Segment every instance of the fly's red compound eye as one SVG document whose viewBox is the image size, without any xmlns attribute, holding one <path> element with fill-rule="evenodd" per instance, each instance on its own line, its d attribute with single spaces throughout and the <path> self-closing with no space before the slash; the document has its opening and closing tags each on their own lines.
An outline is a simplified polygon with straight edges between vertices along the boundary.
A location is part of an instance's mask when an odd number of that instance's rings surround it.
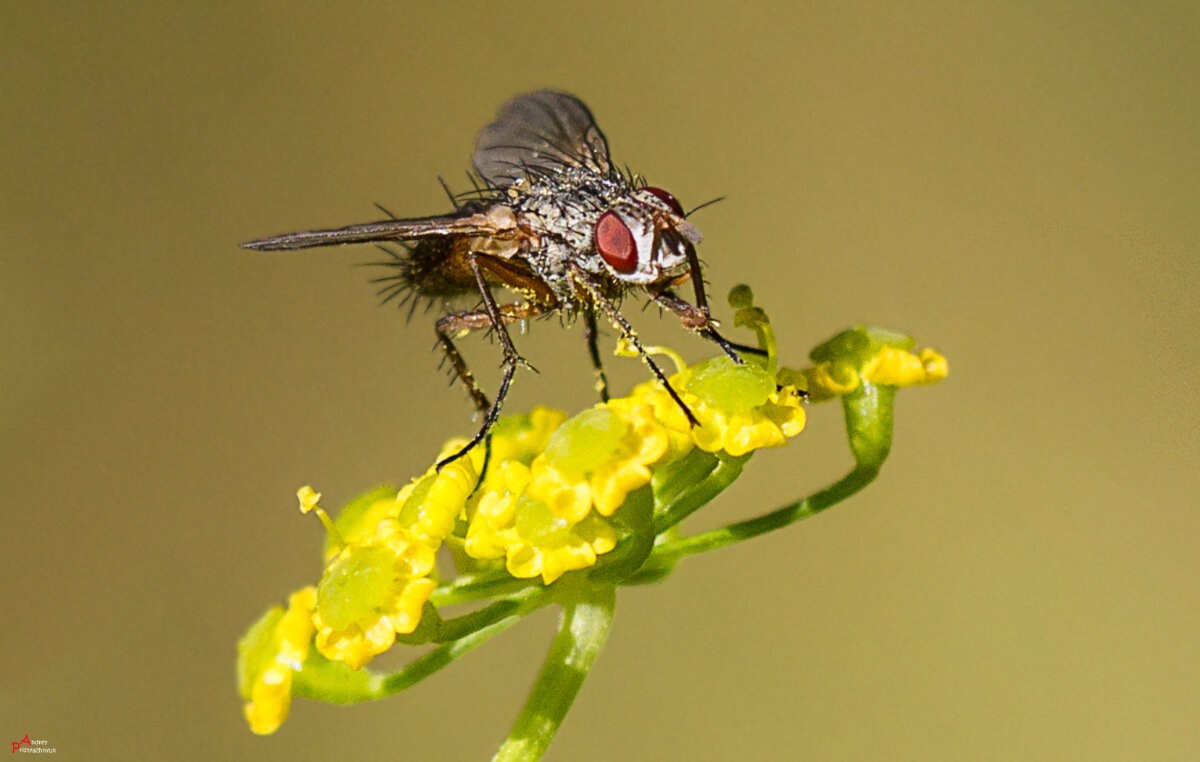
<svg viewBox="0 0 1200 762">
<path fill-rule="evenodd" d="M 627 226 L 614 211 L 609 210 L 602 214 L 596 224 L 594 235 L 596 248 L 605 262 L 619 273 L 630 273 L 636 270 L 638 261 L 636 244 L 633 235 Z"/>
<path fill-rule="evenodd" d="M 680 217 L 685 217 L 684 210 L 676 198 L 670 193 L 663 189 L 655 187 L 648 186 L 642 189 L 650 193 L 668 205 L 673 212 Z"/>
</svg>

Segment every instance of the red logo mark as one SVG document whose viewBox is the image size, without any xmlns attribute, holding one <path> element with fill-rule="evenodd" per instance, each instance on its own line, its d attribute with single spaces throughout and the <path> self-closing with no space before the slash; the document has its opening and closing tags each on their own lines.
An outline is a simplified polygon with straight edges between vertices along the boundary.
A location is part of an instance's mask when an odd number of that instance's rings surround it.
<svg viewBox="0 0 1200 762">
<path fill-rule="evenodd" d="M 14 753 L 19 749 L 22 744 L 24 744 L 32 746 L 28 733 L 24 738 L 18 741 L 12 742 L 12 753 Z"/>
</svg>

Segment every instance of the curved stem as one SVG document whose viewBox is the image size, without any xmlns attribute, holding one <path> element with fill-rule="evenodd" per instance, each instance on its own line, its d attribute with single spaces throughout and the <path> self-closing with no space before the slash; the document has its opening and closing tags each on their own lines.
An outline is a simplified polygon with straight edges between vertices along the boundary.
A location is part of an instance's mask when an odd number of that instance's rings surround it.
<svg viewBox="0 0 1200 762">
<path fill-rule="evenodd" d="M 704 469 L 702 473 L 697 473 L 698 468 L 691 468 L 688 473 L 680 475 L 679 481 L 688 486 L 668 500 L 655 518 L 655 534 L 660 534 L 677 525 L 694 512 L 708 503 L 736 480 L 749 459 L 749 455 L 735 457 L 719 453 L 715 456 L 710 456 L 706 453 L 701 453 L 707 460 L 697 458 L 699 467 Z"/>
<path fill-rule="evenodd" d="M 503 570 L 460 577 L 438 587 L 431 595 L 430 602 L 439 607 L 449 605 L 472 602 L 507 595 L 515 594 L 530 589 L 543 587 L 538 580 L 516 579 Z"/>
<path fill-rule="evenodd" d="M 519 603 L 510 616 L 467 634 L 434 650 L 411 663 L 396 673 L 379 677 L 379 697 L 389 696 L 402 691 L 457 660 L 493 636 L 507 629 L 534 611 L 550 603 L 552 599 L 543 588 L 513 597 Z"/>
<path fill-rule="evenodd" d="M 615 586 L 585 586 L 578 588 L 576 597 L 565 603 L 559 630 L 536 683 L 508 738 L 493 758 L 494 762 L 532 762 L 541 759 L 551 743 L 605 642 L 611 629 L 615 604 Z"/>
<path fill-rule="evenodd" d="M 816 493 L 764 515 L 693 536 L 665 542 L 656 547 L 646 565 L 646 574 L 659 565 L 668 565 L 680 557 L 705 552 L 746 540 L 786 526 L 819 513 L 860 491 L 873 481 L 880 471 L 878 467 L 860 465 L 834 484 Z M 640 572 L 628 581 L 635 584 L 642 580 Z"/>
</svg>

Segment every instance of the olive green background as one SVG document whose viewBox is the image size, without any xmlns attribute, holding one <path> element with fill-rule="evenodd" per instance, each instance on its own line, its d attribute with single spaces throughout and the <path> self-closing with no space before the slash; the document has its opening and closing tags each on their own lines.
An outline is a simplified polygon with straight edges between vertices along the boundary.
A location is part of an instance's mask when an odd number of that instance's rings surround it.
<svg viewBox="0 0 1200 762">
<path fill-rule="evenodd" d="M 62 759 L 487 759 L 514 720 L 554 628 L 553 615 L 537 616 L 406 695 L 349 710 L 300 701 L 278 734 L 258 739 L 246 730 L 233 680 L 234 642 L 259 613 L 318 576 L 321 527 L 295 510 L 295 488 L 311 482 L 331 507 L 382 481 L 402 482 L 425 469 L 444 439 L 474 430 L 466 397 L 436 370 L 431 315 L 405 320 L 371 295 L 368 247 L 266 255 L 236 248 L 249 237 L 376 219 L 372 201 L 409 216 L 447 211 L 437 174 L 461 191 L 475 133 L 512 94 L 552 85 L 585 98 L 619 160 L 691 204 L 728 197 L 695 217 L 720 315 L 728 287 L 747 281 L 773 317 L 787 362 L 801 364 L 810 346 L 861 320 L 907 331 L 948 355 L 952 374 L 943 385 L 900 393 L 894 454 L 876 485 L 844 506 L 775 535 L 685 562 L 665 585 L 622 592 L 614 634 L 550 754 L 558 760 L 1186 760 L 1200 749 L 1200 527 L 1196 435 L 1200 14 L 1193 3 L 966 4 L 482 3 L 342 5 L 9 3 L 0 24 L 0 464 L 3 612 L 0 616 L 0 741 L 43 737 Z M 849 465 L 837 408 L 821 406 L 800 440 L 757 458 L 737 485 L 696 520 L 707 527 L 764 511 L 836 479 Z M 543 402 L 577 410 L 594 400 L 580 327 L 536 322 L 519 346 L 542 374 L 520 374 L 508 410 Z M 628 313 L 645 335 L 700 359 L 712 349 L 632 302 Z M 485 386 L 495 389 L 497 349 L 476 338 L 463 346 Z M 646 377 L 635 360 L 609 360 L 618 387 Z"/>
</svg>

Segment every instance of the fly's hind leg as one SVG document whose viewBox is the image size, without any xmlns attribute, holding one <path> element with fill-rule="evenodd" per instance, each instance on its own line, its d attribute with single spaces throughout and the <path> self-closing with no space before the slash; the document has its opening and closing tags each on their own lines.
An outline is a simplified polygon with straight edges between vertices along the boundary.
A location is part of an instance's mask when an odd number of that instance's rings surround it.
<svg viewBox="0 0 1200 762">
<path fill-rule="evenodd" d="M 452 336 L 461 335 L 481 327 L 490 326 L 490 320 L 481 325 L 477 325 L 479 317 L 487 318 L 486 313 L 470 312 L 461 312 L 446 315 L 438 319 L 435 329 L 438 337 L 438 342 L 451 365 L 453 373 L 463 385 L 477 411 L 485 411 L 492 405 L 479 386 L 461 354 L 453 342 Z"/>
<path fill-rule="evenodd" d="M 478 432 L 462 449 L 439 462 L 438 469 L 460 458 L 486 439 L 499 414 L 516 370 L 520 366 L 532 367 L 516 352 L 505 323 L 530 319 L 543 313 L 545 308 L 537 303 L 515 303 L 497 306 L 474 255 L 470 255 L 469 261 L 484 304 L 483 309 L 449 314 L 437 320 L 436 331 L 441 345 L 477 410 L 484 413 L 484 419 Z M 453 337 L 481 329 L 494 329 L 503 348 L 503 375 L 495 400 L 490 402 L 478 385 L 453 341 Z"/>
</svg>

